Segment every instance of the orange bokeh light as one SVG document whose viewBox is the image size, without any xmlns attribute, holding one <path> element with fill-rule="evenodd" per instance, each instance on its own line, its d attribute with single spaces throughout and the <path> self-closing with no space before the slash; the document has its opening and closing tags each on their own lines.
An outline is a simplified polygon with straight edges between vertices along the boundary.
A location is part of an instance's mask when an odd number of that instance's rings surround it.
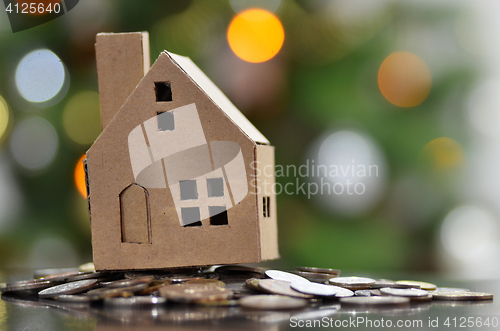
<svg viewBox="0 0 500 331">
<path fill-rule="evenodd" d="M 381 92 L 386 99 L 397 106 L 404 107 L 411 107 L 419 105 L 426 99 L 430 92 L 432 82 L 432 78 L 430 70 L 426 63 L 418 56 L 409 52 L 396 52 L 389 55 L 383 62 L 380 67 L 378 74 L 378 82 Z"/>
<path fill-rule="evenodd" d="M 227 35 L 228 43 L 235 54 L 240 58 L 248 62 L 257 63 L 266 61 L 274 57 L 280 50 L 284 41 L 284 29 L 279 19 L 271 13 L 265 10 L 256 8 L 244 11 L 234 17 L 228 28 Z"/>
<path fill-rule="evenodd" d="M 85 153 L 78 161 L 76 164 L 74 172 L 74 177 L 76 188 L 77 188 L 79 193 L 85 198 L 87 198 L 87 193 L 85 179 L 85 173 L 83 164 L 82 160 L 83 161 L 86 157 Z"/>
</svg>

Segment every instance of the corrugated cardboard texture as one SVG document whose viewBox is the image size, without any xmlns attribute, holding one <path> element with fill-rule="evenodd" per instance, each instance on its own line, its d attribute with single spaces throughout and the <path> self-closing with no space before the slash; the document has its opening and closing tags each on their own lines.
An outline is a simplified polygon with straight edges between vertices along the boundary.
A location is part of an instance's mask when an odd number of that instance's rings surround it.
<svg viewBox="0 0 500 331">
<path fill-rule="evenodd" d="M 256 145 L 256 164 L 257 182 L 259 186 L 258 195 L 258 213 L 259 223 L 260 245 L 261 259 L 266 260 L 279 258 L 277 232 L 277 212 L 276 197 L 273 193 L 275 189 L 275 177 L 274 150 L 274 146 Z"/>
<path fill-rule="evenodd" d="M 148 70 L 150 65 L 149 45 L 148 32 L 136 32 L 134 33 L 127 33 L 115 34 L 101 33 L 97 35 L 95 48 L 96 52 L 98 80 L 100 95 L 102 129 L 106 127 L 125 101 L 133 91 Z"/>
<path fill-rule="evenodd" d="M 167 54 L 163 52 L 87 153 L 88 172 L 91 177 L 90 184 L 91 225 L 94 261 L 97 270 L 116 270 L 178 267 L 182 266 L 258 262 L 260 258 L 262 244 L 259 237 L 259 222 L 256 195 L 247 187 L 248 193 L 233 207 L 227 210 L 228 225 L 211 225 L 204 221 L 202 226 L 182 227 L 173 201 L 171 189 L 168 185 L 164 188 L 146 188 L 149 196 L 150 243 L 134 243 L 122 242 L 120 202 L 120 193 L 136 181 L 130 158 L 128 136 L 136 127 L 160 113 L 171 111 L 183 106 L 195 104 L 204 134 L 206 142 L 226 141 L 235 143 L 240 148 L 247 179 L 246 185 L 255 180 L 255 171 L 250 167 L 255 158 L 255 142 L 250 139 L 171 59 Z M 172 101 L 157 103 L 155 93 L 155 82 L 171 82 Z M 144 217 L 142 211 L 132 216 L 139 220 Z M 278 256 L 272 254 L 270 249 L 266 248 L 265 256 Z M 275 238 L 271 244 L 263 244 L 264 248 L 275 244 Z M 151 142 L 145 141 L 147 148 L 151 148 Z M 166 178 L 165 163 L 162 167 Z M 269 240 L 270 235 L 266 235 L 264 240 Z M 102 86 L 106 90 L 110 86 Z"/>
</svg>

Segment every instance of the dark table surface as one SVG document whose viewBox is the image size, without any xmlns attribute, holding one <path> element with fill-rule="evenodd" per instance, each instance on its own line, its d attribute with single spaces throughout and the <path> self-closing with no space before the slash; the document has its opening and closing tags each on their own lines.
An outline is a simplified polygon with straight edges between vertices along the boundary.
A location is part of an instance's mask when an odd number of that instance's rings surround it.
<svg viewBox="0 0 500 331">
<path fill-rule="evenodd" d="M 0 301 L 0 330 L 158 330 L 166 328 L 184 330 L 269 330 L 296 329 L 300 327 L 314 326 L 318 329 L 352 329 L 383 330 L 391 328 L 397 330 L 500 330 L 500 280 L 464 281 L 451 281 L 436 277 L 425 277 L 419 276 L 412 279 L 435 282 L 438 286 L 457 287 L 464 287 L 474 291 L 493 293 L 496 299 L 485 301 L 435 301 L 411 305 L 407 307 L 370 309 L 342 306 L 336 301 L 319 302 L 301 310 L 287 311 L 252 311 L 244 310 L 239 307 L 200 307 L 187 305 L 171 304 L 158 305 L 151 308 L 112 308 L 99 304 L 88 305 L 70 304 L 61 304 L 51 300 L 38 300 L 38 298 L 3 295 Z M 30 278 L 28 271 L 0 271 L 0 282 L 5 282 Z"/>
</svg>

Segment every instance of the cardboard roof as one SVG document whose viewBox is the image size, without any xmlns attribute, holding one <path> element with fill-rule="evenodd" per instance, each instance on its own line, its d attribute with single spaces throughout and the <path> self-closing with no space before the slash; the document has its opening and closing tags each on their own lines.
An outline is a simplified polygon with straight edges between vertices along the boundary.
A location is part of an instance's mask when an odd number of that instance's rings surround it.
<svg viewBox="0 0 500 331">
<path fill-rule="evenodd" d="M 180 69 L 188 75 L 194 83 L 198 85 L 201 89 L 233 122 L 236 125 L 252 140 L 257 143 L 268 145 L 271 143 L 266 138 L 234 105 L 224 94 L 204 73 L 190 58 L 164 51 Z"/>
</svg>

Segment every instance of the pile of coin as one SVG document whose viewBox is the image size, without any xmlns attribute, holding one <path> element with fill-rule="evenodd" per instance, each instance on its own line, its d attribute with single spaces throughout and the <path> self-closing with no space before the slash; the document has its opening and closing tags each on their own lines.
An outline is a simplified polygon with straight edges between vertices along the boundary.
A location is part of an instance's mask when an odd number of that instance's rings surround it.
<svg viewBox="0 0 500 331">
<path fill-rule="evenodd" d="M 131 306 L 158 305 L 167 303 L 212 306 L 240 306 L 244 309 L 273 310 L 290 310 L 335 301 L 347 306 L 380 306 L 389 307 L 434 300 L 493 300 L 493 295 L 488 293 L 472 292 L 467 289 L 447 288 L 440 288 L 431 283 L 407 280 L 395 281 L 383 279 L 378 280 L 364 277 L 340 277 L 340 270 L 308 267 L 297 267 L 293 272 L 289 272 L 237 265 L 228 265 L 203 268 L 190 268 L 147 271 L 109 272 L 93 271 L 93 264 L 86 264 L 77 269 L 49 269 L 36 271 L 34 279 L 4 284 L 0 285 L 3 296 L 19 296 L 62 303 L 85 304 L 90 306 L 95 303 L 118 307 Z"/>
</svg>

